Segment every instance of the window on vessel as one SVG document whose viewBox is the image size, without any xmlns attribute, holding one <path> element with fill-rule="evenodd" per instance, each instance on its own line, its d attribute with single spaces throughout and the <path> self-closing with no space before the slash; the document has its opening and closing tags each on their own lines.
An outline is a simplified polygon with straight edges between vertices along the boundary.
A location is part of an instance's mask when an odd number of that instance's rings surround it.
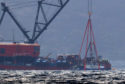
<svg viewBox="0 0 125 84">
<path fill-rule="evenodd" d="M 5 49 L 3 48 L 1 48 L 0 51 L 1 54 L 5 54 Z"/>
<path fill-rule="evenodd" d="M 39 47 L 34 47 L 34 52 L 39 52 L 40 48 L 39 50 Z"/>
</svg>

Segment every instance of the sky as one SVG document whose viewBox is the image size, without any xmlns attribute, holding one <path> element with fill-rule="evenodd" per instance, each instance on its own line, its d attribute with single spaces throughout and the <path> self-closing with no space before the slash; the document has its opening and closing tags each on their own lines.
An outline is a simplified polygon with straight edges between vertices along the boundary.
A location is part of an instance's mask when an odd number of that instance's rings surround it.
<svg viewBox="0 0 125 84">
<path fill-rule="evenodd" d="M 52 53 L 52 57 L 56 57 L 59 54 L 75 54 L 79 53 L 80 45 L 81 45 L 81 41 L 86 25 L 88 18 L 88 12 L 87 14 L 88 8 L 87 4 L 88 6 L 87 0 L 70 0 L 70 1 L 67 5 L 56 18 L 51 24 L 46 31 L 42 34 L 38 40 L 38 41 L 41 46 L 41 52 L 40 56 L 46 56 L 49 54 L 47 53 Z M 125 26 L 125 0 L 93 0 L 93 13 L 92 18 L 93 30 L 94 30 L 98 54 L 101 55 L 105 58 L 109 59 L 113 64 L 114 62 L 123 64 L 120 62 L 125 60 Z M 12 10 L 15 16 L 16 16 L 23 26 L 30 29 L 33 26 L 36 9 L 33 5 L 33 7 L 24 8 L 16 9 Z M 16 41 L 17 40 L 24 40 L 24 38 L 19 30 L 13 22 L 8 15 L 7 15 L 4 20 L 2 24 L 3 25 L 0 25 L 1 30 L 0 31 L 0 37 L 4 37 L 6 39 L 12 40 L 12 31 L 14 31 Z M 21 0 L 11 0 L 11 3 L 17 3 Z M 83 49 L 82 57 L 84 57 L 84 51 Z M 6 0 L 2 0 L 0 1 L 4 1 Z M 26 0 L 29 1 L 31 0 Z"/>
</svg>

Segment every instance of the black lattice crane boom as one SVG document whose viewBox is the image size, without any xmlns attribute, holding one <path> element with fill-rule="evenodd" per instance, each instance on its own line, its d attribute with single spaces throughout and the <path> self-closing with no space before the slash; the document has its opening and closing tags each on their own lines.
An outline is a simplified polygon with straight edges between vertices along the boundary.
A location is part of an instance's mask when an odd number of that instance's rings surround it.
<svg viewBox="0 0 125 84">
<path fill-rule="evenodd" d="M 27 39 L 27 43 L 35 43 L 35 42 L 40 36 L 47 28 L 50 24 L 57 16 L 66 5 L 69 1 L 70 0 L 38 0 L 38 4 L 36 16 L 34 27 L 32 36 L 29 36 L 28 33 L 30 31 L 26 31 L 19 22 L 14 16 L 13 14 L 10 10 L 8 6 L 6 6 L 6 4 L 2 2 L 1 4 L 3 13 L 2 14 L 0 18 L 0 24 L 1 24 L 4 18 L 6 13 L 10 14 L 9 15 L 21 31 L 23 34 Z M 47 12 L 46 14 L 45 10 L 49 10 L 47 9 L 43 6 L 53 7 L 57 8 L 56 12 L 55 10 L 54 12 L 48 20 Z M 41 21 L 39 21 L 39 18 L 43 20 Z M 43 17 L 42 19 L 40 16 L 40 15 Z M 56 3 L 51 3 L 51 2 L 55 2 Z M 42 24 L 42 28 L 41 26 Z M 42 22 L 43 21 L 45 22 Z"/>
</svg>

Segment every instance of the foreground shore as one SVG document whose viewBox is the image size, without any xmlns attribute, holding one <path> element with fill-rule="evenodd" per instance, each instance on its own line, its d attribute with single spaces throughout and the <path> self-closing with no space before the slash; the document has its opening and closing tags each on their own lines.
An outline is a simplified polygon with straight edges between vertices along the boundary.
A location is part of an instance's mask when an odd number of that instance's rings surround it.
<svg viewBox="0 0 125 84">
<path fill-rule="evenodd" d="M 64 84 L 125 84 L 125 71 L 123 70 L 107 71 L 39 71 L 35 70 L 29 71 L 6 71 L 2 70 L 4 71 L 0 71 L 0 84 L 61 84 L 59 83 Z"/>
</svg>

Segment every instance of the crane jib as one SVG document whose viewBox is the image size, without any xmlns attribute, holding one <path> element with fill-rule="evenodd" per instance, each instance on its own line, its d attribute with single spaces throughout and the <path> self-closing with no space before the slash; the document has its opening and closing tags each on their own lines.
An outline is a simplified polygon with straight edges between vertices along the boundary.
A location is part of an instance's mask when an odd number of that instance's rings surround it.
<svg viewBox="0 0 125 84">
<path fill-rule="evenodd" d="M 35 42 L 40 36 L 47 28 L 61 11 L 66 5 L 69 1 L 70 0 L 54 0 L 58 2 L 58 5 L 56 2 L 55 4 L 53 3 L 47 2 L 47 0 L 40 0 L 42 1 L 38 1 L 38 5 L 37 10 L 35 22 L 32 36 L 29 36 L 28 34 L 28 30 L 27 32 L 24 28 L 14 16 L 14 14 L 10 10 L 8 6 L 6 6 L 6 4 L 2 2 L 1 5 L 3 9 L 2 9 L 3 11 L 2 16 L 0 18 L 0 24 L 1 24 L 4 18 L 6 13 L 10 14 L 9 15 L 15 23 L 26 38 L 28 43 L 35 43 Z M 45 10 L 43 6 L 44 5 L 48 5 L 46 6 L 58 8 L 59 9 L 55 11 L 51 18 L 48 19 L 46 12 L 45 14 Z M 42 13 L 40 14 L 44 17 L 42 19 L 46 22 L 41 22 L 39 21 L 40 13 Z M 40 26 L 41 24 L 42 26 L 42 27 Z"/>
</svg>

